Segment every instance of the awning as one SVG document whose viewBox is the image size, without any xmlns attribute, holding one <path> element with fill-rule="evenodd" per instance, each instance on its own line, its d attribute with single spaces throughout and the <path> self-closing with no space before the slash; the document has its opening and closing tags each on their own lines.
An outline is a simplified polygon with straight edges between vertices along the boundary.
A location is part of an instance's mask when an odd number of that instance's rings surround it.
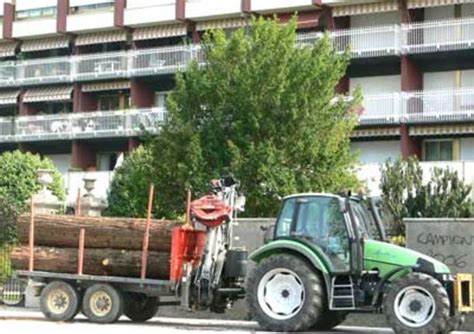
<svg viewBox="0 0 474 334">
<path fill-rule="evenodd" d="M 453 135 L 470 134 L 474 134 L 474 124 L 453 124 L 449 125 L 425 126 L 411 126 L 409 129 L 409 136 L 422 136 L 445 135 Z"/>
<path fill-rule="evenodd" d="M 18 98 L 20 91 L 21 90 L 16 90 L 12 91 L 0 91 L 0 105 L 16 105 L 18 102 Z"/>
<path fill-rule="evenodd" d="M 36 88 L 28 89 L 23 96 L 23 102 L 27 103 L 31 103 L 53 101 L 68 101 L 72 100 L 72 96 L 73 86 L 64 86 L 60 87 Z"/>
<path fill-rule="evenodd" d="M 118 30 L 116 31 L 109 31 L 93 33 L 88 34 L 78 35 L 76 39 L 75 44 L 77 46 L 85 45 L 100 44 L 119 42 L 127 41 L 127 35 L 126 31 Z"/>
<path fill-rule="evenodd" d="M 123 90 L 130 89 L 131 85 L 130 81 L 115 81 L 113 82 L 102 82 L 98 83 L 84 84 L 82 87 L 82 92 L 95 92 L 102 91 L 119 90 Z"/>
<path fill-rule="evenodd" d="M 134 41 L 155 39 L 166 38 L 170 37 L 183 36 L 187 34 L 187 30 L 186 25 L 182 24 L 174 24 L 168 25 L 157 26 L 138 28 L 134 30 L 133 35 L 133 39 Z"/>
<path fill-rule="evenodd" d="M 239 28 L 248 25 L 249 23 L 248 19 L 242 18 L 228 18 L 230 19 L 225 19 L 208 21 L 198 22 L 196 25 L 196 30 L 200 31 L 220 28 L 221 29 L 230 29 Z"/>
<path fill-rule="evenodd" d="M 378 2 L 380 3 L 358 4 L 339 6 L 333 7 L 333 17 L 367 14 L 382 12 L 387 12 L 396 11 L 399 9 L 399 5 L 397 1 L 390 0 L 392 1 Z"/>
<path fill-rule="evenodd" d="M 472 0 L 408 0 L 407 5 L 408 9 L 419 8 L 429 7 L 442 6 L 459 4 L 468 3 L 472 3 Z"/>
<path fill-rule="evenodd" d="M 58 37 L 54 37 L 46 38 L 31 40 L 26 40 L 22 42 L 21 49 L 22 52 L 30 52 L 46 50 L 55 49 L 68 48 L 70 40 L 67 36 L 62 36 Z"/>
<path fill-rule="evenodd" d="M 16 42 L 9 42 L 5 43 L 0 43 L 0 58 L 10 57 L 15 56 L 16 50 L 18 43 Z"/>
<path fill-rule="evenodd" d="M 351 135 L 351 138 L 358 138 L 379 137 L 393 137 L 400 136 L 400 128 L 398 127 L 384 128 L 380 128 L 376 127 L 378 128 L 358 129 L 354 130 Z"/>
</svg>

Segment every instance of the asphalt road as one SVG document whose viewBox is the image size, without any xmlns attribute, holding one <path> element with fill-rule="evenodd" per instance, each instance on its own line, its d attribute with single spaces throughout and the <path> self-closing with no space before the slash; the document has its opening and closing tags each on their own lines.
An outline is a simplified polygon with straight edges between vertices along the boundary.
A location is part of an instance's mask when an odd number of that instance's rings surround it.
<svg viewBox="0 0 474 334">
<path fill-rule="evenodd" d="M 121 319 L 119 323 L 108 325 L 99 325 L 90 323 L 83 317 L 79 316 L 74 322 L 68 323 L 54 323 L 45 320 L 40 312 L 26 311 L 19 309 L 10 309 L 0 308 L 0 332 L 11 333 L 37 333 L 60 334 L 82 334 L 86 333 L 91 334 L 104 332 L 118 334 L 123 333 L 132 334 L 136 333 L 145 334 L 151 333 L 156 334 L 162 330 L 172 334 L 193 332 L 200 333 L 230 332 L 237 333 L 254 333 L 259 332 L 257 324 L 253 322 L 220 320 L 187 319 L 183 318 L 171 318 L 157 317 L 144 324 L 135 324 L 130 322 L 125 318 Z M 392 333 L 391 329 L 383 328 L 377 328 L 344 326 L 340 326 L 332 333 Z M 455 332 L 458 333 L 471 333 L 469 332 Z"/>
</svg>

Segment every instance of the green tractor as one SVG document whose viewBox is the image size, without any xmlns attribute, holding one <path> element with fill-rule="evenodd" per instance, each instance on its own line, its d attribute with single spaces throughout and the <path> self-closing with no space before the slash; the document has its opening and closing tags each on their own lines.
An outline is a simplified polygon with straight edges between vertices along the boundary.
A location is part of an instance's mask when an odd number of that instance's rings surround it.
<svg viewBox="0 0 474 334">
<path fill-rule="evenodd" d="M 250 258 L 256 264 L 247 281 L 247 301 L 250 312 L 264 330 L 285 331 L 327 330 L 341 324 L 349 312 L 367 312 L 384 313 L 390 326 L 398 333 L 447 333 L 458 328 L 462 324 L 465 312 L 472 312 L 472 276 L 467 274 L 458 274 L 455 279 L 446 265 L 432 258 L 412 250 L 384 242 L 385 238 L 383 228 L 361 202 L 353 198 L 327 194 L 310 194 L 293 195 L 285 198 L 271 238 L 266 244 L 251 254 Z"/>
</svg>

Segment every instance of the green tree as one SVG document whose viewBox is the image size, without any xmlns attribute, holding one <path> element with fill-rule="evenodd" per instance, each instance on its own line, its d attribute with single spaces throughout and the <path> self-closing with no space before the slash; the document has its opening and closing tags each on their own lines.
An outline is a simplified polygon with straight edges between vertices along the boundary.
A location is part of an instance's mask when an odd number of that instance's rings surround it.
<svg viewBox="0 0 474 334">
<path fill-rule="evenodd" d="M 11 152 L 6 152 L 0 155 L 0 197 L 9 202 L 15 212 L 21 212 L 27 208 L 27 203 L 33 194 L 41 189 L 37 176 L 38 169 L 47 169 L 52 171 L 53 181 L 49 186 L 49 190 L 61 200 L 65 200 L 65 194 L 62 176 L 52 161 L 46 158 L 29 153 L 23 153 L 18 150 Z"/>
<path fill-rule="evenodd" d="M 456 172 L 449 169 L 433 168 L 430 180 L 426 183 L 423 182 L 423 172 L 418 160 L 414 157 L 405 160 L 401 159 L 394 162 L 390 160 L 386 162 L 381 171 L 381 185 L 382 197 L 384 204 L 393 216 L 395 233 L 400 234 L 404 234 L 403 218 L 412 217 L 421 217 L 440 218 L 444 217 L 457 218 L 464 218 L 472 216 L 472 201 L 470 197 L 472 186 L 466 184 L 461 180 Z"/>
<path fill-rule="evenodd" d="M 335 87 L 344 74 L 348 64 L 348 54 L 341 55 L 334 51 L 327 36 L 305 47 L 296 45 L 296 19 L 291 20 L 286 26 L 263 18 L 253 20 L 250 26 L 227 35 L 221 30 L 213 30 L 204 37 L 202 52 L 207 64 L 192 63 L 184 74 L 177 74 L 176 87 L 167 102 L 169 116 L 159 135 L 151 141 L 155 185 L 158 189 L 157 200 L 160 214 L 171 217 L 183 210 L 186 188 L 192 188 L 196 196 L 206 192 L 209 179 L 231 172 L 241 183 L 241 189 L 248 197 L 246 214 L 254 216 L 276 215 L 278 196 L 296 192 L 315 191 L 336 192 L 356 186 L 357 180 L 351 169 L 355 158 L 350 152 L 350 135 L 356 123 L 356 115 L 352 111 L 360 102 L 360 94 L 356 93 L 354 99 L 335 98 Z"/>
<path fill-rule="evenodd" d="M 109 206 L 102 214 L 109 216 L 145 217 L 147 210 L 147 198 L 149 186 L 153 181 L 152 158 L 150 150 L 140 145 L 130 156 L 126 158 L 123 164 L 116 170 L 115 175 L 112 181 L 108 195 L 108 200 Z"/>
</svg>

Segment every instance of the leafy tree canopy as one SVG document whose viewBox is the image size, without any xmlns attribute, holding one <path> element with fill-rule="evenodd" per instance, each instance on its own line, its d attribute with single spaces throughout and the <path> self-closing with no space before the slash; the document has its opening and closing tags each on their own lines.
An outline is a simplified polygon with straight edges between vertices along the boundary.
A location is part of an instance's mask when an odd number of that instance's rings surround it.
<svg viewBox="0 0 474 334">
<path fill-rule="evenodd" d="M 168 118 L 159 135 L 151 139 L 148 146 L 151 151 L 151 177 L 157 188 L 158 215 L 172 218 L 184 210 L 186 189 L 192 188 L 195 197 L 207 192 L 209 179 L 232 173 L 241 183 L 241 189 L 247 196 L 246 214 L 252 216 L 272 216 L 276 214 L 280 196 L 298 192 L 315 191 L 336 192 L 356 186 L 357 180 L 351 169 L 355 158 L 350 152 L 350 135 L 356 123 L 356 115 L 352 111 L 360 102 L 360 94 L 356 93 L 353 99 L 335 98 L 335 87 L 344 74 L 348 64 L 348 55 L 335 53 L 327 36 L 310 45 L 301 46 L 296 44 L 296 19 L 280 26 L 275 20 L 253 19 L 250 25 L 231 34 L 227 34 L 222 30 L 214 30 L 205 35 L 202 45 L 202 57 L 206 62 L 193 62 L 186 72 L 176 75 L 176 88 L 167 100 Z M 137 213 L 133 207 L 123 212 Z M 146 198 L 145 186 L 141 191 Z M 147 207 L 142 200 L 140 206 Z"/>
<path fill-rule="evenodd" d="M 9 203 L 12 209 L 16 212 L 20 212 L 26 209 L 27 203 L 33 194 L 40 190 L 41 186 L 38 181 L 37 171 L 41 169 L 47 169 L 52 171 L 53 181 L 48 188 L 61 200 L 65 199 L 64 187 L 62 177 L 59 171 L 51 160 L 29 153 L 24 153 L 17 150 L 12 152 L 6 152 L 0 155 L 0 198 Z"/>
</svg>

